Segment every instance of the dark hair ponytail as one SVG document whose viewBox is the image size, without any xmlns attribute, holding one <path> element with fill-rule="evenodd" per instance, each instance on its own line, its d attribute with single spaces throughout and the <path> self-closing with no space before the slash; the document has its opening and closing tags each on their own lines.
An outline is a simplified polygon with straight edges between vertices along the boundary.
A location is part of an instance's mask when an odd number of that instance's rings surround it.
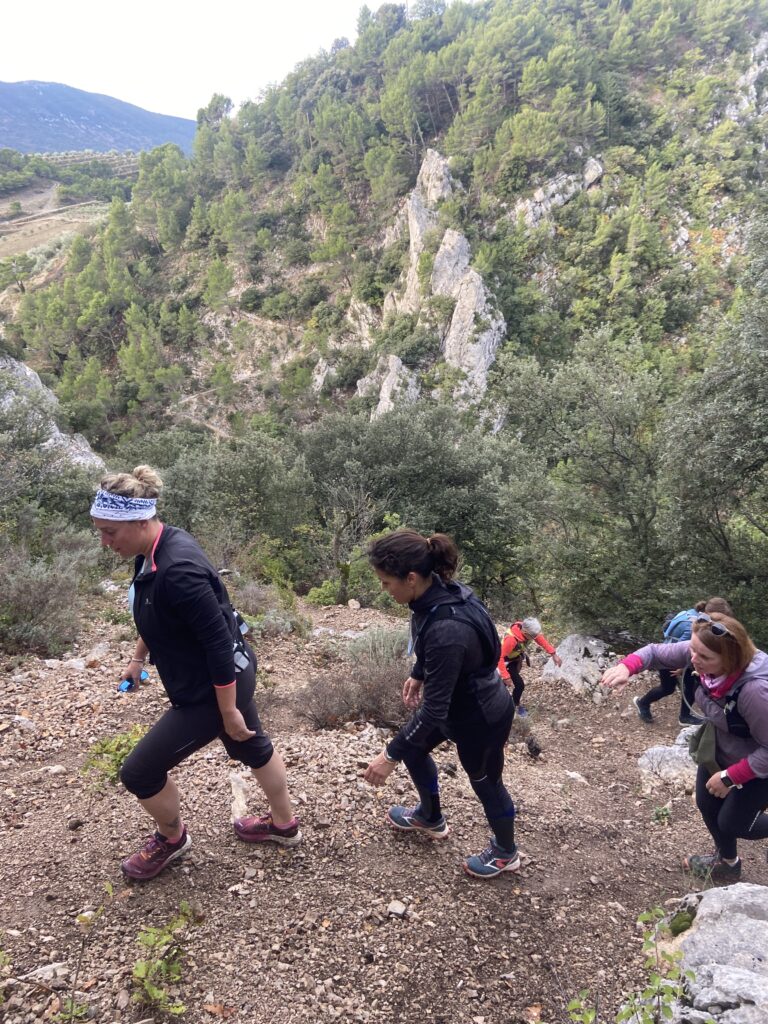
<svg viewBox="0 0 768 1024">
<path fill-rule="evenodd" d="M 389 575 L 403 579 L 412 571 L 428 579 L 433 571 L 446 582 L 455 574 L 458 563 L 458 550 L 453 540 L 445 534 L 437 533 L 427 539 L 412 529 L 400 529 L 371 543 L 368 550 L 369 563 L 376 569 Z"/>
</svg>

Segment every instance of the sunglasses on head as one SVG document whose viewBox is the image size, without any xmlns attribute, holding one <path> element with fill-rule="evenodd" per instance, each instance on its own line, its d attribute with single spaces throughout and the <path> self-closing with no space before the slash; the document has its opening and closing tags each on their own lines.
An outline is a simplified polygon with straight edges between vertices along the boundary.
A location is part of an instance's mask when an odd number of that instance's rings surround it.
<svg viewBox="0 0 768 1024">
<path fill-rule="evenodd" d="M 733 634 L 728 630 L 726 626 L 719 622 L 715 621 L 707 614 L 702 612 L 697 615 L 695 621 L 698 623 L 703 623 L 707 624 L 712 634 L 719 637 L 728 636 L 734 639 Z"/>
</svg>

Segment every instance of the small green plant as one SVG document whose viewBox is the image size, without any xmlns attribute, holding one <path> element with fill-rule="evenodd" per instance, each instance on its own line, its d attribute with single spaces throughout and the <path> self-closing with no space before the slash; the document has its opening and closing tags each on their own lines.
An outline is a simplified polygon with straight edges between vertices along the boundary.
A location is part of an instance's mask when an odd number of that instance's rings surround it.
<svg viewBox="0 0 768 1024">
<path fill-rule="evenodd" d="M 187 901 L 181 901 L 179 913 L 167 923 L 159 927 L 149 927 L 139 933 L 138 942 L 147 952 L 147 958 L 139 960 L 134 964 L 132 974 L 135 991 L 132 998 L 134 1002 L 155 1011 L 177 1016 L 183 1015 L 186 1011 L 184 1004 L 173 998 L 168 988 L 182 981 L 185 951 L 183 941 L 189 928 L 200 922 L 198 917 Z"/>
<path fill-rule="evenodd" d="M 5 968 L 10 964 L 10 957 L 0 946 L 0 1006 L 2 1006 L 5 1001 L 5 977 L 6 973 Z"/>
<path fill-rule="evenodd" d="M 69 1021 L 85 1019 L 89 1014 L 89 1007 L 87 1003 L 78 1002 L 71 997 L 67 996 L 61 1002 L 62 1009 L 51 1017 L 51 1020 L 59 1024 L 68 1024 Z"/>
<path fill-rule="evenodd" d="M 146 727 L 134 724 L 128 732 L 101 739 L 92 745 L 82 768 L 84 773 L 91 773 L 96 776 L 98 785 L 102 785 L 107 782 L 114 785 L 118 782 L 121 765 L 146 732 Z"/>
<path fill-rule="evenodd" d="M 104 614 L 104 618 L 109 624 L 125 626 L 124 625 L 133 625 L 133 617 L 129 611 L 113 608 L 108 608 Z"/>
<path fill-rule="evenodd" d="M 687 982 L 695 980 L 694 971 L 684 971 L 680 964 L 682 954 L 678 951 L 672 952 L 663 948 L 662 939 L 673 932 L 668 923 L 663 908 L 656 907 L 640 915 L 637 921 L 646 926 L 644 931 L 643 950 L 646 955 L 645 966 L 648 971 L 648 982 L 642 992 L 632 994 L 614 1019 L 616 1024 L 663 1024 L 674 1016 L 674 1005 L 685 999 Z M 597 998 L 593 1007 L 590 1002 L 590 991 L 585 989 L 567 1004 L 568 1019 L 575 1024 L 599 1024 Z M 716 1024 L 710 1017 L 705 1024 Z"/>
<path fill-rule="evenodd" d="M 665 918 L 665 911 L 659 906 L 640 915 L 637 921 L 647 926 L 644 933 L 643 950 L 646 954 L 645 965 L 649 972 L 647 985 L 641 993 L 634 993 L 616 1017 L 617 1024 L 629 1021 L 633 1024 L 661 1024 L 673 1016 L 673 1005 L 684 997 L 686 982 L 695 978 L 693 971 L 683 971 L 680 964 L 682 954 L 678 951 L 672 952 L 662 949 L 661 938 L 670 933 Z"/>
<path fill-rule="evenodd" d="M 578 997 L 570 1001 L 567 1007 L 567 1011 L 570 1019 L 575 1024 L 595 1024 L 598 1012 L 597 1005 L 594 1007 L 590 1006 L 588 1001 L 590 996 L 589 990 L 584 989 L 579 992 Z"/>
<path fill-rule="evenodd" d="M 653 819 L 654 823 L 662 825 L 670 825 L 672 818 L 671 806 L 667 805 L 655 807 L 653 811 Z"/>
<path fill-rule="evenodd" d="M 95 910 L 86 910 L 77 915 L 76 920 L 81 936 L 79 954 L 75 970 L 73 974 L 69 994 L 61 999 L 61 1010 L 54 1015 L 51 1019 L 59 1024 L 71 1024 L 72 1021 L 84 1019 L 90 1016 L 88 1003 L 78 1000 L 77 986 L 81 971 L 86 948 L 92 940 L 98 923 L 105 911 L 107 905 L 114 897 L 114 888 L 110 882 L 105 882 L 104 887 L 106 895 L 105 901 Z"/>
</svg>

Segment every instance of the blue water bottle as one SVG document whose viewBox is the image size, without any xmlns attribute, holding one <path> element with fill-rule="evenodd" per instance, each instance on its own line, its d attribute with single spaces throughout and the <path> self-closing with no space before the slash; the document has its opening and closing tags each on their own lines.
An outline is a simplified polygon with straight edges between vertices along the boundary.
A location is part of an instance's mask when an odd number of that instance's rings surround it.
<svg viewBox="0 0 768 1024">
<path fill-rule="evenodd" d="M 135 687 L 133 678 L 128 678 L 123 680 L 119 683 L 118 690 L 121 692 L 131 692 Z M 140 675 L 140 681 L 144 682 L 149 678 L 148 673 L 143 669 Z"/>
</svg>

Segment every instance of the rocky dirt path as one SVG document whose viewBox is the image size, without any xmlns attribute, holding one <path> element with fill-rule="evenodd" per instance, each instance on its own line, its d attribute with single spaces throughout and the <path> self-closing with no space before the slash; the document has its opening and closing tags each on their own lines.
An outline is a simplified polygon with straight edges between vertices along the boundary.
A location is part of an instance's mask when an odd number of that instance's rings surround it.
<svg viewBox="0 0 768 1024">
<path fill-rule="evenodd" d="M 58 1020 L 77 973 L 78 1001 L 99 1024 L 165 1020 L 163 1014 L 133 1002 L 132 969 L 146 954 L 136 940 L 142 929 L 163 927 L 187 900 L 199 921 L 181 937 L 186 954 L 179 982 L 166 985 L 170 997 L 183 1001 L 190 1024 L 222 1020 L 279 1024 L 334 1021 L 458 1024 L 551 1024 L 568 1021 L 564 1005 L 584 987 L 600 1000 L 601 1020 L 612 1020 L 623 994 L 643 978 L 638 913 L 681 896 L 690 889 L 677 866 L 682 854 L 708 847 L 690 796 L 642 796 L 636 759 L 647 746 L 675 736 L 672 701 L 665 702 L 650 729 L 639 722 L 626 696 L 597 706 L 529 673 L 528 703 L 541 757 L 532 758 L 520 734 L 510 744 L 506 778 L 518 803 L 523 872 L 487 882 L 465 878 L 460 857 L 484 846 L 487 832 L 478 806 L 449 746 L 437 752 L 451 837 L 443 844 L 391 833 L 382 822 L 387 805 L 413 799 L 402 770 L 380 794 L 363 785 L 360 770 L 382 746 L 384 734 L 360 723 L 335 732 L 313 732 L 300 716 L 303 690 L 327 668 L 327 644 L 388 620 L 382 613 L 339 609 L 312 611 L 316 634 L 307 641 L 284 637 L 259 643 L 265 716 L 286 762 L 306 841 L 298 848 L 255 850 L 236 841 L 230 826 L 232 764 L 217 744 L 195 755 L 176 773 L 194 846 L 188 856 L 147 885 L 125 884 L 118 863 L 149 829 L 138 803 L 118 787 L 97 788 L 80 770 L 91 743 L 140 723 L 150 724 L 165 706 L 157 684 L 135 695 L 118 695 L 114 682 L 132 638 L 117 605 L 104 598 L 100 621 L 61 664 L 4 658 L 0 709 L 0 888 L 4 894 L 0 946 L 6 955 L 6 1001 L 0 1013 L 7 1024 Z M 763 844 L 743 844 L 746 880 L 768 884 Z M 102 910 L 84 943 L 77 916 Z M 670 800 L 668 814 L 653 813 Z M 254 790 L 251 807 L 261 810 Z"/>
</svg>

